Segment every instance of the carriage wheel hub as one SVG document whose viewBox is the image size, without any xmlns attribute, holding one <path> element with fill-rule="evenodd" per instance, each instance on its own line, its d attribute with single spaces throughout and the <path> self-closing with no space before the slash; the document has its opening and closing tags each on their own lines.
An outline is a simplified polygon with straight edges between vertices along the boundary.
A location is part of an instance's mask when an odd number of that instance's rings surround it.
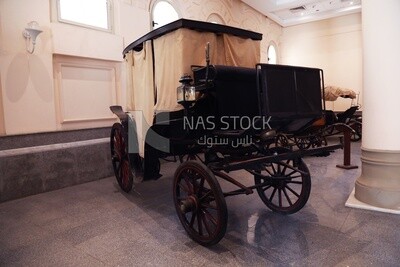
<svg viewBox="0 0 400 267">
<path fill-rule="evenodd" d="M 181 204 L 180 208 L 183 213 L 187 213 L 192 211 L 196 211 L 198 206 L 198 201 L 196 197 L 192 195 L 190 196 L 181 202 Z"/>
</svg>

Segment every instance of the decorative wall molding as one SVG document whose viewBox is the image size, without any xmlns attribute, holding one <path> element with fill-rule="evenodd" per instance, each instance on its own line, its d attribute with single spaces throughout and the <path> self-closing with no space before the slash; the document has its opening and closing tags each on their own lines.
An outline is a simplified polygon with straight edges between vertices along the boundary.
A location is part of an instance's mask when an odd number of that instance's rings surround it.
<svg viewBox="0 0 400 267">
<path fill-rule="evenodd" d="M 280 47 L 281 43 L 282 27 L 273 21 L 269 19 L 251 7 L 239 0 L 166 0 L 177 7 L 183 18 L 194 19 L 194 20 L 207 21 L 211 14 L 216 14 L 222 18 L 226 25 L 242 28 L 262 33 L 264 38 L 261 42 L 261 62 L 267 62 L 267 52 L 269 43 L 272 41 L 277 45 L 278 63 L 280 60 Z M 147 0 L 147 4 L 149 11 L 151 4 L 156 0 Z"/>
<path fill-rule="evenodd" d="M 109 110 L 109 106 L 114 105 L 118 102 L 120 89 L 119 83 L 120 77 L 120 65 L 118 62 L 90 59 L 66 56 L 62 55 L 53 56 L 55 92 L 55 99 L 58 129 L 72 129 L 107 126 L 116 119 Z"/>
</svg>

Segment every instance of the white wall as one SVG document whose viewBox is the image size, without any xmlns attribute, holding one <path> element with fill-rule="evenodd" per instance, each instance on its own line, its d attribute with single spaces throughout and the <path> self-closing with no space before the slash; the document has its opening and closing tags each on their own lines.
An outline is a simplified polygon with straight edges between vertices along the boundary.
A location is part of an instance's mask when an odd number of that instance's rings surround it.
<svg viewBox="0 0 400 267">
<path fill-rule="evenodd" d="M 296 65 L 320 68 L 324 70 L 325 85 L 331 85 L 343 87 L 351 89 L 362 94 L 362 44 L 361 21 L 361 14 L 359 13 L 321 21 L 303 24 L 295 26 L 283 28 L 281 44 L 281 64 Z M 327 101 L 327 107 L 338 111 L 345 110 L 350 106 L 351 102 L 349 99 L 339 99 L 333 103 Z"/>
<path fill-rule="evenodd" d="M 109 89 L 114 91 L 105 95 L 117 95 L 110 104 L 122 103 L 125 93 L 125 79 L 121 77 L 123 62 L 122 51 L 127 42 L 142 35 L 149 30 L 149 15 L 143 2 L 139 0 L 117 0 L 113 1 L 114 23 L 114 33 L 109 33 L 57 22 L 54 5 L 56 0 L 0 0 L 0 77 L 4 114 L 4 121 L 0 115 L 0 125 L 4 125 L 6 134 L 17 134 L 53 131 L 64 129 L 86 128 L 106 126 L 110 125 L 110 120 L 101 120 L 107 112 L 111 116 L 108 106 L 102 106 L 105 102 L 109 103 L 109 99 L 95 100 L 100 95 L 93 95 L 89 98 L 89 94 L 94 91 L 83 88 L 80 95 L 76 95 L 76 98 L 93 99 L 92 103 L 86 103 L 95 111 L 99 111 L 99 117 L 85 118 L 88 113 L 87 108 L 79 104 L 76 108 L 85 111 L 75 118 L 79 123 L 66 125 L 60 115 L 63 111 L 60 103 L 68 103 L 57 97 L 57 81 L 53 78 L 59 76 L 54 70 L 53 55 L 59 55 L 70 56 L 77 59 L 82 58 L 82 64 L 89 62 L 86 58 L 96 59 L 100 64 L 113 64 L 114 68 L 119 70 L 113 77 L 119 77 Z M 25 49 L 25 40 L 22 35 L 22 31 L 31 20 L 37 21 L 43 31 L 38 37 L 34 54 L 29 54 Z M 64 106 L 64 111 L 75 107 L 71 104 L 68 108 Z"/>
<path fill-rule="evenodd" d="M 57 22 L 54 7 L 55 0 L 0 0 L 0 102 L 0 134 L 17 134 L 108 126 L 112 123 L 108 117 L 109 112 L 107 104 L 119 104 L 125 106 L 126 92 L 126 72 L 122 55 L 123 48 L 150 30 L 150 12 L 151 0 L 113 0 L 114 32 L 109 33 Z M 282 28 L 239 0 L 171 0 L 178 8 L 183 17 L 205 21 L 211 13 L 218 13 L 228 25 L 239 27 L 263 33 L 263 40 L 261 44 L 261 61 L 266 62 L 268 44 L 272 40 L 279 45 Z M 63 66 L 69 62 L 55 62 L 55 58 L 73 61 L 77 72 L 81 67 L 97 69 L 100 64 L 114 73 L 99 94 L 88 87 L 87 77 L 73 82 L 74 86 L 82 82 L 82 90 L 73 89 L 70 83 L 62 80 L 66 75 L 62 74 Z M 21 33 L 31 20 L 37 21 L 43 31 L 38 37 L 35 51 L 32 55 L 25 51 L 25 40 Z M 88 105 L 95 111 L 90 111 L 81 104 L 76 104 L 70 94 L 77 94 L 76 99 L 92 99 Z M 108 99 L 100 99 L 96 101 L 96 97 L 108 97 Z M 106 93 L 104 88 L 109 88 L 110 92 Z"/>
<path fill-rule="evenodd" d="M 6 132 L 14 133 L 55 130 L 55 111 L 53 97 L 51 47 L 49 25 L 49 1 L 41 0 L 24 1 L 20 0 L 2 0 L 0 3 L 1 32 L 0 73 L 1 77 L 5 125 Z M 44 33 L 38 38 L 36 54 L 30 55 L 25 51 L 25 41 L 22 35 L 22 31 L 30 20 L 36 20 L 39 24 L 43 26 Z"/>
</svg>

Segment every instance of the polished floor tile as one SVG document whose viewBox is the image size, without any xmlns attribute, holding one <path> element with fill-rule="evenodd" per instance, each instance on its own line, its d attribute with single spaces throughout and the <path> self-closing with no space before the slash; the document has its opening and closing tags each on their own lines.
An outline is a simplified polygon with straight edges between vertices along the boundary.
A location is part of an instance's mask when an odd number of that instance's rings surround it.
<svg viewBox="0 0 400 267">
<path fill-rule="evenodd" d="M 172 200 L 172 177 L 178 163 L 162 163 L 163 178 L 156 180 L 138 184 L 130 194 L 122 193 L 113 177 L 7 202 L 0 204 L 0 266 L 210 266 L 398 266 L 400 262 L 400 245 L 399 216 L 345 207 L 345 203 L 354 186 L 355 181 L 360 173 L 360 169 L 344 170 L 335 167 L 343 161 L 343 153 L 339 149 L 329 157 L 311 157 L 305 159 L 312 175 L 312 189 L 310 199 L 304 208 L 295 214 L 284 216 L 268 210 L 256 193 L 226 198 L 228 209 L 228 226 L 226 234 L 219 244 L 209 248 L 201 247 L 187 236 L 176 215 Z M 352 163 L 360 166 L 360 144 L 355 142 L 352 146 Z M 250 175 L 242 171 L 234 174 L 242 183 L 251 184 L 253 179 Z M 221 182 L 222 188 L 230 188 L 228 184 Z"/>
</svg>

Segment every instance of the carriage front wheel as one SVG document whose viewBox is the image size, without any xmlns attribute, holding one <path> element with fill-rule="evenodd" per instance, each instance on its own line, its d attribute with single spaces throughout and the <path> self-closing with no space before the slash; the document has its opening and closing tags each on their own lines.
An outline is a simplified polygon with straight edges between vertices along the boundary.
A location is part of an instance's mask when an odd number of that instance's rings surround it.
<svg viewBox="0 0 400 267">
<path fill-rule="evenodd" d="M 284 214 L 291 214 L 300 210 L 307 203 L 311 189 L 311 180 L 309 170 L 304 162 L 300 157 L 295 159 L 292 159 L 275 162 L 267 164 L 264 164 L 263 169 L 260 173 L 260 175 L 255 175 L 255 184 L 260 185 L 257 189 L 258 194 L 267 207 L 276 212 Z M 290 150 L 279 147 L 271 149 L 274 154 L 279 154 L 289 152 L 290 154 Z"/>
<path fill-rule="evenodd" d="M 119 185 L 123 191 L 128 192 L 132 189 L 133 183 L 133 175 L 130 166 L 127 139 L 127 134 L 120 123 L 115 123 L 112 127 L 110 140 L 112 165 L 116 179 Z"/>
<path fill-rule="evenodd" d="M 180 221 L 189 236 L 195 241 L 204 246 L 212 245 L 217 243 L 222 239 L 225 234 L 227 226 L 227 208 L 224 196 L 217 180 L 212 172 L 202 163 L 194 161 L 186 161 L 179 166 L 175 173 L 173 187 L 173 195 L 176 211 Z"/>
</svg>

